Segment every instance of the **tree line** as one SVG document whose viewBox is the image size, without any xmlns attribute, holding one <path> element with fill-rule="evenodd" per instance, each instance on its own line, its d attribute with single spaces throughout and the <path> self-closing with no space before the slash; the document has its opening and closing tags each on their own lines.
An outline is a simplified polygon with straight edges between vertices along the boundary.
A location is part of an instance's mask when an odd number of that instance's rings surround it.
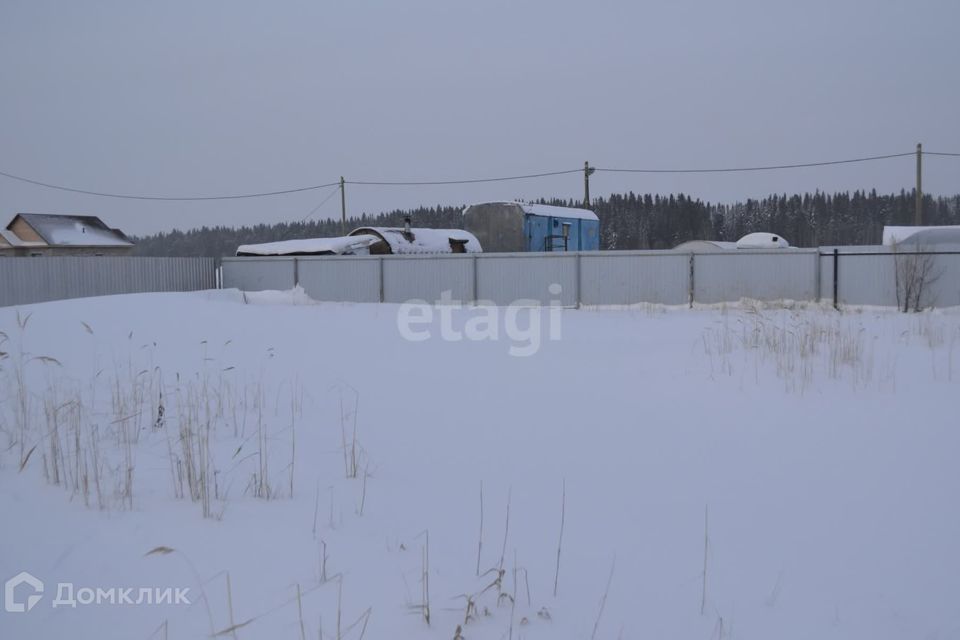
<svg viewBox="0 0 960 640">
<path fill-rule="evenodd" d="M 601 248 L 608 250 L 648 249 L 669 249 L 689 239 L 734 241 L 750 232 L 767 231 L 781 235 L 795 246 L 818 246 L 880 244 L 884 225 L 912 225 L 914 218 L 915 201 L 913 191 L 902 190 L 895 194 L 879 194 L 873 190 L 828 194 L 820 192 L 790 195 L 783 194 L 732 204 L 710 203 L 681 194 L 661 195 L 628 193 L 596 198 L 590 205 L 601 220 Z M 240 245 L 300 238 L 339 236 L 342 232 L 339 219 L 234 227 L 218 226 L 168 232 L 136 238 L 135 254 L 145 256 L 231 256 Z M 460 228 L 463 206 L 438 205 L 348 218 L 347 230 L 362 226 L 402 226 L 407 216 L 415 227 Z M 960 225 L 960 195 L 948 197 L 926 196 L 923 200 L 923 223 L 929 225 Z M 541 199 L 539 203 L 563 206 L 582 206 L 582 202 L 559 199 Z"/>
</svg>

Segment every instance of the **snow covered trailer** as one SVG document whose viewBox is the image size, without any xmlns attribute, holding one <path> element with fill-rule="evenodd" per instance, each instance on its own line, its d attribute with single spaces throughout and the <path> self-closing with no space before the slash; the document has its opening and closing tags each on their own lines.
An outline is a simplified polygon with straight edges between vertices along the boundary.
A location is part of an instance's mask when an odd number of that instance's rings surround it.
<svg viewBox="0 0 960 640">
<path fill-rule="evenodd" d="M 370 246 L 380 241 L 379 237 L 371 235 L 358 235 L 344 237 L 296 239 L 257 244 L 241 245 L 236 252 L 236 256 L 311 256 L 334 255 L 368 255 Z"/>
<path fill-rule="evenodd" d="M 473 234 L 461 229 L 448 229 L 416 228 L 410 227 L 408 220 L 404 227 L 362 227 L 350 232 L 350 237 L 358 236 L 371 237 L 376 240 L 369 246 L 369 253 L 373 255 L 434 254 L 455 253 L 481 253 L 483 249 L 480 242 Z"/>
<path fill-rule="evenodd" d="M 599 220 L 595 213 L 585 209 L 516 202 L 491 202 L 468 206 L 463 210 L 464 227 L 477 236 L 487 252 L 551 252 L 599 250 L 600 228 Z"/>
</svg>

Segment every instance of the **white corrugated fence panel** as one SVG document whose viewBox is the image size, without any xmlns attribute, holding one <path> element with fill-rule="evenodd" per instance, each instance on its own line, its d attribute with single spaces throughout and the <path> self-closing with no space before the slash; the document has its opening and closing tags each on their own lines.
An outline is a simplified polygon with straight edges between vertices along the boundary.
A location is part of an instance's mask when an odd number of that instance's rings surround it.
<svg viewBox="0 0 960 640">
<path fill-rule="evenodd" d="M 383 259 L 384 302 L 402 303 L 414 300 L 424 301 L 431 303 L 441 301 L 444 292 L 449 292 L 449 298 L 452 302 L 471 303 L 474 298 L 473 286 L 475 258 L 471 255 L 416 257 L 391 257 Z"/>
<path fill-rule="evenodd" d="M 241 258 L 223 258 L 223 288 L 235 288 L 245 291 L 280 290 L 291 290 L 295 285 L 295 260 L 290 258 L 266 258 L 245 257 Z"/>
<path fill-rule="evenodd" d="M 89 256 L 45 256 L 41 257 L 0 257 L 0 306 L 20 305 L 61 299 L 130 293 L 169 291 L 191 291 L 215 288 L 215 272 L 216 260 L 212 258 L 175 257 Z"/>
<path fill-rule="evenodd" d="M 297 258 L 300 284 L 308 295 L 315 300 L 324 301 L 353 302 L 380 302 L 380 279 L 381 259 L 377 257 L 341 256 L 323 257 Z"/>
<path fill-rule="evenodd" d="M 641 303 L 667 304 L 671 305 L 684 304 L 689 301 L 689 254 L 661 252 L 640 253 L 628 252 L 607 252 L 592 254 L 582 254 L 581 259 L 581 303 L 589 305 L 625 305 Z"/>
<path fill-rule="evenodd" d="M 763 300 L 815 300 L 817 291 L 817 263 L 819 252 L 815 250 L 791 250 L 785 249 L 772 252 L 747 251 L 743 250 L 695 254 L 694 273 L 694 301 L 702 303 L 734 302 L 744 298 Z"/>
<path fill-rule="evenodd" d="M 577 258 L 575 254 L 487 254 L 477 256 L 477 300 L 504 306 L 514 303 L 538 302 L 546 306 L 556 300 L 563 306 L 575 306 L 577 302 Z"/>
</svg>

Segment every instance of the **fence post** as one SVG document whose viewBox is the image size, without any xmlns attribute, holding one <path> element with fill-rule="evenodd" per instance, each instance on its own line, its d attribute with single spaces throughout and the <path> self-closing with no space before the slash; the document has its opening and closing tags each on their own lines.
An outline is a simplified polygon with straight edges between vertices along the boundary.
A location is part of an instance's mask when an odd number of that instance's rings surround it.
<svg viewBox="0 0 960 640">
<path fill-rule="evenodd" d="M 476 306 L 479 304 L 478 277 L 478 254 L 474 253 L 472 259 L 472 291 L 473 305 Z"/>
<path fill-rule="evenodd" d="M 833 305 L 836 310 L 839 310 L 838 289 L 839 254 L 838 248 L 834 248 L 833 253 Z"/>
<path fill-rule="evenodd" d="M 816 264 L 815 265 L 814 272 L 815 284 L 814 282 L 815 299 L 817 303 L 820 303 L 822 296 L 821 285 L 822 287 L 821 278 L 821 256 L 820 249 L 818 248 L 815 255 Z"/>
<path fill-rule="evenodd" d="M 695 254 L 691 253 L 689 256 L 689 266 L 688 289 L 688 300 L 689 308 L 693 309 L 694 298 L 695 276 Z"/>
<path fill-rule="evenodd" d="M 580 309 L 582 302 L 582 275 L 581 256 L 581 252 L 577 251 L 576 256 L 576 289 L 575 308 Z"/>
<path fill-rule="evenodd" d="M 385 301 L 384 283 L 384 261 L 385 259 L 382 255 L 378 260 L 378 269 L 379 275 L 378 279 L 379 291 L 379 302 L 382 303 Z"/>
<path fill-rule="evenodd" d="M 299 259 L 296 257 L 293 258 L 294 276 L 294 288 L 299 287 Z"/>
</svg>

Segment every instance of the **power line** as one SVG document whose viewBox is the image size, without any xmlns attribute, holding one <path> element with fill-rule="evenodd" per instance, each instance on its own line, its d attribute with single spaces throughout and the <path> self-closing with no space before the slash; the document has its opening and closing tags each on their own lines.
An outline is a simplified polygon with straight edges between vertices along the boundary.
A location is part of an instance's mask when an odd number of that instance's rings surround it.
<svg viewBox="0 0 960 640">
<path fill-rule="evenodd" d="M 305 216 L 299 222 L 304 222 L 311 217 L 325 204 L 336 194 L 339 192 L 339 184 L 337 184 L 335 189 L 332 189 L 322 201 L 317 205 Z"/>
<path fill-rule="evenodd" d="M 348 180 L 345 184 L 372 186 L 419 186 L 442 185 L 472 184 L 518 180 L 581 173 L 583 169 L 572 169 L 569 170 L 503 177 L 471 179 L 451 180 L 421 181 L 354 181 Z"/>
<path fill-rule="evenodd" d="M 723 168 L 670 169 L 632 169 L 610 168 L 597 168 L 596 171 L 607 172 L 632 173 L 719 173 L 748 172 L 791 169 L 857 163 L 911 156 L 915 156 L 915 151 L 905 153 L 893 154 L 838 160 L 806 163 L 762 166 Z"/>
<path fill-rule="evenodd" d="M 34 185 L 57 190 L 94 196 L 121 199 L 160 201 L 195 201 L 228 200 L 264 197 L 310 191 L 338 185 L 340 183 L 333 183 L 264 192 L 230 195 L 202 196 L 165 196 L 121 194 L 88 190 L 53 184 L 0 171 L 0 175 L 15 180 Z"/>
<path fill-rule="evenodd" d="M 83 189 L 59 185 L 0 171 L 0 176 L 33 185 L 56 190 L 93 196 L 119 199 L 157 201 L 208 201 L 258 198 L 297 193 L 339 186 L 341 182 L 337 182 L 286 189 L 252 193 L 203 196 L 169 196 L 124 194 Z M 711 168 L 641 168 L 637 169 L 621 168 L 596 168 L 596 171 L 615 173 L 676 174 L 753 172 L 762 171 L 795 169 L 857 163 L 913 156 L 913 152 L 806 163 L 758 166 Z M 583 169 L 577 169 L 508 176 L 468 179 L 445 180 L 379 181 L 357 180 L 345 181 L 345 184 L 364 186 L 432 186 L 489 183 L 532 179 L 581 173 Z M 936 152 L 923 152 L 923 155 L 960 157 L 960 153 Z M 307 216 L 309 217 L 333 195 L 329 195 Z"/>
</svg>

